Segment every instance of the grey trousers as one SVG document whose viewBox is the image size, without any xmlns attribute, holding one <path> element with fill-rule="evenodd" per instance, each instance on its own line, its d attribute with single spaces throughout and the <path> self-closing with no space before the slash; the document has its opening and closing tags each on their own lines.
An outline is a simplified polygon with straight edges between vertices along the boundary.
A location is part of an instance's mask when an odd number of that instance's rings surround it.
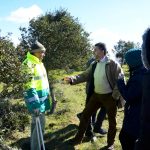
<svg viewBox="0 0 150 150">
<path fill-rule="evenodd" d="M 34 115 L 32 115 L 31 130 L 31 140 L 30 138 L 31 142 L 30 140 L 31 144 L 31 150 L 41 150 L 41 148 L 39 149 L 38 139 L 36 125 L 36 116 Z M 43 113 L 39 115 L 40 122 L 43 135 L 44 135 L 45 120 L 45 114 Z"/>
</svg>

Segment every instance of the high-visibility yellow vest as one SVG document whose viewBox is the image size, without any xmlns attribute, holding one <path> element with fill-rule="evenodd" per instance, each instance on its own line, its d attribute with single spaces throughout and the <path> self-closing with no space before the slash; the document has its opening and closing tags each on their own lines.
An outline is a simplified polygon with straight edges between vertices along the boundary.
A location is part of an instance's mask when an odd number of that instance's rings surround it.
<svg viewBox="0 0 150 150">
<path fill-rule="evenodd" d="M 46 71 L 44 66 L 42 62 L 36 57 L 28 52 L 27 54 L 27 58 L 25 60 L 22 65 L 22 71 L 24 75 L 25 79 L 24 90 L 24 98 L 28 109 L 30 113 L 33 113 L 33 109 L 37 109 L 37 107 L 40 111 L 41 112 L 45 112 L 45 111 L 50 109 L 50 96 L 49 85 Z"/>
</svg>

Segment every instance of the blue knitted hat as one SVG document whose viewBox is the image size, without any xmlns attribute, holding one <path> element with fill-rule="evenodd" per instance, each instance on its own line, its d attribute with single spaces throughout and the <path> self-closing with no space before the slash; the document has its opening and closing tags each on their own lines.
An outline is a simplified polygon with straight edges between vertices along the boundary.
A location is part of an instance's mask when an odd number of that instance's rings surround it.
<svg viewBox="0 0 150 150">
<path fill-rule="evenodd" d="M 142 50 L 138 49 L 132 48 L 134 49 L 129 49 L 125 54 L 125 60 L 127 64 L 128 64 L 130 68 L 133 68 L 144 65 L 142 64 L 141 51 Z"/>
</svg>

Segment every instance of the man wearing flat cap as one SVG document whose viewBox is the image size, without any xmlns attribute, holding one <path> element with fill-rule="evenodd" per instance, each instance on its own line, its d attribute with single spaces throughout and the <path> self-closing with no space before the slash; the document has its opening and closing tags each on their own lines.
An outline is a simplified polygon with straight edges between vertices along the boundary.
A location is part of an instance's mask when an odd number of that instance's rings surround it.
<svg viewBox="0 0 150 150">
<path fill-rule="evenodd" d="M 31 128 L 31 150 L 39 150 L 37 135 L 36 124 L 36 119 L 37 115 L 39 117 L 42 130 L 43 134 L 44 132 L 45 118 L 45 111 L 46 111 L 50 110 L 51 106 L 50 100 L 49 97 L 50 97 L 49 86 L 47 75 L 45 68 L 42 62 L 43 57 L 45 56 L 45 51 L 46 51 L 45 47 L 40 43 L 41 42 L 35 41 L 34 45 L 33 43 L 30 50 L 27 54 L 27 58 L 24 61 L 22 65 L 22 71 L 24 75 L 25 80 L 24 87 L 24 97 L 27 108 L 30 113 L 32 117 Z"/>
</svg>

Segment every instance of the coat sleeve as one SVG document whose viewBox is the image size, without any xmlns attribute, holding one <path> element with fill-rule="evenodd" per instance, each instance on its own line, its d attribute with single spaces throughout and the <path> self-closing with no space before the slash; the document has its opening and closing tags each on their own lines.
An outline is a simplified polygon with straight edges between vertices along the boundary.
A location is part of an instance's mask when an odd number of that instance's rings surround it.
<svg viewBox="0 0 150 150">
<path fill-rule="evenodd" d="M 26 63 L 22 65 L 22 72 L 24 77 L 23 81 L 24 79 L 24 98 L 28 108 L 30 112 L 33 112 L 33 108 L 34 109 L 40 108 L 40 103 L 38 95 L 36 90 L 34 76 L 34 66 L 30 64 L 26 64 Z"/>
<path fill-rule="evenodd" d="M 82 73 L 78 75 L 74 76 L 71 77 L 71 84 L 73 85 L 77 84 L 88 81 L 90 76 L 90 74 L 92 70 L 92 63 L 89 68 L 88 68 Z"/>
<path fill-rule="evenodd" d="M 150 73 L 148 74 L 146 74 L 143 78 L 143 92 L 142 105 L 141 114 L 140 121 L 141 119 L 140 133 L 138 143 L 137 142 L 135 150 L 147 150 L 149 146 L 150 142 Z"/>
<path fill-rule="evenodd" d="M 136 77 L 130 78 L 128 82 L 128 85 L 126 85 L 123 79 L 119 79 L 117 83 L 118 87 L 119 90 L 122 96 L 128 104 L 132 104 L 136 103 L 140 100 L 142 99 L 142 84 L 141 79 L 142 81 L 142 76 L 138 76 Z"/>
<path fill-rule="evenodd" d="M 114 85 L 112 85 L 113 93 L 112 92 L 112 97 L 117 100 L 119 99 L 121 95 L 118 89 L 117 83 L 118 77 L 120 73 L 124 74 L 122 69 L 120 65 L 116 62 L 114 62 L 111 70 L 112 72 L 111 73 L 114 78 L 113 81 L 114 81 Z"/>
</svg>

